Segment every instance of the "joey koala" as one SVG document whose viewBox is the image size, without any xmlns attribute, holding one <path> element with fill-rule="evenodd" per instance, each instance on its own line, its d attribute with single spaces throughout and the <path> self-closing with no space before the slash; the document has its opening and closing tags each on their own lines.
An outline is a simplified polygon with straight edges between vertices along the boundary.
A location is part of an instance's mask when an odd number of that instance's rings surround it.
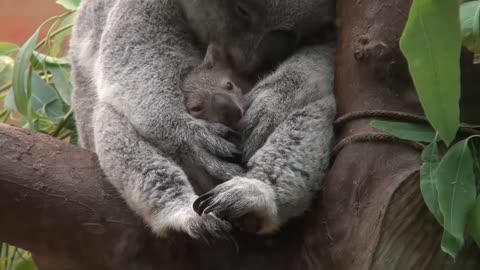
<svg viewBox="0 0 480 270">
<path fill-rule="evenodd" d="M 205 120 L 209 122 L 220 123 L 235 130 L 239 129 L 240 121 L 244 113 L 244 100 L 243 95 L 250 91 L 252 86 L 248 79 L 238 75 L 232 68 L 225 54 L 219 47 L 214 44 L 209 44 L 206 54 L 202 63 L 194 68 L 192 72 L 188 74 L 183 83 L 183 90 L 185 98 L 185 104 L 189 113 L 196 118 Z"/>
<path fill-rule="evenodd" d="M 253 217 L 258 221 L 253 232 L 260 234 L 273 233 L 291 218 L 302 215 L 309 206 L 327 170 L 333 138 L 333 120 L 335 113 L 335 102 L 332 92 L 334 63 L 333 58 L 334 50 L 332 44 L 304 46 L 308 40 L 319 35 L 325 25 L 331 25 L 334 19 L 334 0 L 328 0 L 162 0 L 88 0 L 82 2 L 72 34 L 70 57 L 72 62 L 73 104 L 81 145 L 96 152 L 104 173 L 126 201 L 131 209 L 138 214 L 157 236 L 165 236 L 172 231 L 184 232 L 194 238 L 228 237 L 231 226 L 246 217 Z M 233 70 L 249 78 L 261 78 L 245 98 L 246 108 L 240 123 L 240 130 L 244 137 L 243 154 L 247 161 L 247 172 L 227 159 L 241 152 L 236 145 L 226 139 L 231 129 L 221 124 L 202 121 L 189 114 L 184 104 L 182 81 L 202 57 L 202 49 L 212 43 L 218 44 L 230 60 Z M 204 171 L 221 182 L 214 188 L 201 196 L 194 191 L 195 178 L 188 178 L 184 169 L 186 164 Z"/>
</svg>

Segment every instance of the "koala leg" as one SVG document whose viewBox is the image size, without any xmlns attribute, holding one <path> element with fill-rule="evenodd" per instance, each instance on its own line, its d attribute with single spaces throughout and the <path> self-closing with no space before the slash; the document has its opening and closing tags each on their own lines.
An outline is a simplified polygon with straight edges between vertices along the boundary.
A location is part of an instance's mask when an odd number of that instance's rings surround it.
<svg viewBox="0 0 480 270">
<path fill-rule="evenodd" d="M 102 156 L 100 163 L 106 175 L 126 200 L 129 206 L 142 217 L 155 233 L 160 236 L 166 236 L 169 231 L 179 231 L 187 233 L 194 238 L 227 237 L 230 229 L 230 224 L 212 215 L 198 216 L 191 207 L 193 201 L 197 198 L 185 174 L 176 164 L 166 157 L 155 147 L 142 138 L 126 119 L 114 110 L 112 106 L 101 102 L 95 109 L 94 115 L 96 152 Z"/>
<path fill-rule="evenodd" d="M 330 44 L 301 50 L 279 67 L 277 71 L 261 82 L 252 92 L 250 103 L 245 116 L 244 128 L 246 155 L 248 159 L 246 175 L 221 184 L 195 201 L 194 206 L 195 211 L 200 214 L 212 213 L 242 227 L 246 223 L 250 223 L 247 230 L 262 234 L 272 233 L 291 218 L 302 215 L 309 206 L 315 194 L 320 188 L 320 184 L 328 169 L 332 146 L 334 138 L 333 123 L 336 112 L 335 100 L 333 94 L 333 48 Z M 253 216 L 254 222 L 249 221 Z M 253 148 L 248 145 L 253 144 Z"/>
<path fill-rule="evenodd" d="M 218 217 L 228 220 L 241 227 L 245 226 L 242 218 L 254 216 L 257 220 L 253 231 L 259 234 L 265 234 L 275 232 L 280 226 L 291 218 L 302 215 L 309 206 L 315 194 L 320 188 L 321 182 L 328 168 L 334 134 L 332 124 L 335 114 L 332 105 L 334 101 L 333 96 L 328 96 L 304 108 L 293 113 L 274 131 L 265 144 L 249 161 L 247 165 L 248 171 L 245 177 L 237 177 L 218 186 L 211 191 L 203 195 L 193 204 L 197 213 L 202 214 L 214 213 Z"/>
</svg>

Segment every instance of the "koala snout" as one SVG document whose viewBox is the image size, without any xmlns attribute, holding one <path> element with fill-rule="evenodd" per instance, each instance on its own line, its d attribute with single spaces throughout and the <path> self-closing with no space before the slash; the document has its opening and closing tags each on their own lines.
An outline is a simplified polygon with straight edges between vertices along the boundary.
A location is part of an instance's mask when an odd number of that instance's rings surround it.
<svg viewBox="0 0 480 270">
<path fill-rule="evenodd" d="M 214 109 L 217 113 L 219 118 L 219 122 L 233 129 L 238 129 L 240 121 L 243 116 L 243 111 L 239 104 L 236 103 L 231 96 L 219 93 L 217 93 L 212 96 L 212 104 Z"/>
</svg>

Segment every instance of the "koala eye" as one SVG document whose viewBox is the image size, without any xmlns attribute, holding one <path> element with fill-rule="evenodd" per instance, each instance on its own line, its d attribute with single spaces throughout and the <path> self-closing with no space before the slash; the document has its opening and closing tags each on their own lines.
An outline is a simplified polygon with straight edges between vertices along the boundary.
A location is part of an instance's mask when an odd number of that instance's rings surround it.
<svg viewBox="0 0 480 270">
<path fill-rule="evenodd" d="M 250 15 L 247 9 L 239 4 L 236 5 L 236 10 L 237 14 L 238 14 L 243 17 L 247 19 L 250 19 Z"/>
<path fill-rule="evenodd" d="M 203 108 L 201 105 L 197 105 L 190 108 L 190 110 L 191 112 L 196 113 L 200 112 L 204 109 Z"/>
<path fill-rule="evenodd" d="M 225 88 L 227 90 L 233 90 L 234 87 L 232 83 L 228 81 L 227 83 L 226 81 Z"/>
</svg>

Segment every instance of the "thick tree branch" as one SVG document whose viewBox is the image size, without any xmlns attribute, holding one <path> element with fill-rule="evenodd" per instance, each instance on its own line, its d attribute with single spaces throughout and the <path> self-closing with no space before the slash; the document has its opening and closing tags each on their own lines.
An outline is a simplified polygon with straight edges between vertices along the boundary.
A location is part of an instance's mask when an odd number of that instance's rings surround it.
<svg viewBox="0 0 480 270">
<path fill-rule="evenodd" d="M 5 241 L 33 251 L 41 269 L 58 270 L 70 269 L 119 270 L 143 269 L 200 270 L 272 269 L 281 270 L 391 270 L 395 269 L 416 270 L 472 270 L 480 268 L 479 249 L 469 245 L 455 263 L 440 250 L 441 229 L 424 205 L 419 191 L 418 172 L 420 164 L 419 152 L 405 145 L 388 142 L 365 142 L 346 145 L 338 154 L 315 206 L 305 220 L 297 220 L 272 237 L 260 238 L 236 234 L 237 246 L 227 241 L 206 244 L 190 240 L 180 235 L 164 240 L 153 237 L 140 221 L 128 208 L 108 182 L 104 179 L 94 154 L 43 135 L 0 125 L 0 241 Z M 398 41 L 412 1 L 396 0 L 337 0 L 338 29 L 336 87 L 339 116 L 358 111 L 383 110 L 422 114 L 405 62 L 398 48 Z M 479 105 L 480 65 L 476 67 L 471 64 L 471 55 L 464 55 L 462 66 L 462 118 L 470 123 L 480 124 Z M 340 138 L 372 131 L 369 118 L 348 121 L 339 131 Z"/>
<path fill-rule="evenodd" d="M 128 208 L 115 190 L 105 179 L 97 163 L 96 154 L 62 142 L 46 135 L 30 132 L 26 130 L 0 124 L 0 198 L 1 219 L 0 224 L 0 241 L 4 241 L 32 251 L 42 269 L 93 269 L 97 270 L 106 269 L 155 269 L 161 266 L 167 269 L 268 269 L 291 269 L 298 261 L 293 258 L 300 258 L 302 237 L 301 221 L 292 225 L 279 235 L 274 237 L 258 238 L 237 235 L 237 242 L 219 241 L 208 244 L 202 242 L 188 240 L 184 235 L 174 235 L 168 240 L 155 238 L 136 216 Z"/>
</svg>

